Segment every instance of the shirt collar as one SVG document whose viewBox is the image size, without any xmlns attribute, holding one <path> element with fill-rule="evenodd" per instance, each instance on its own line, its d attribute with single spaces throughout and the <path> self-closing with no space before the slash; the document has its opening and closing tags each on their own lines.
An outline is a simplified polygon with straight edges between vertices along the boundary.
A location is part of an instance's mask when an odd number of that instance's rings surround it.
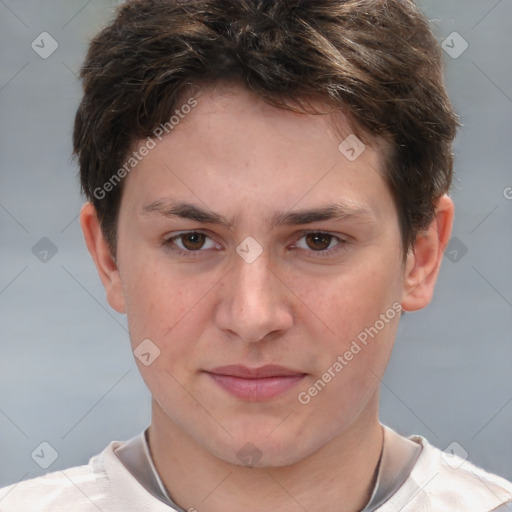
<svg viewBox="0 0 512 512">
<path fill-rule="evenodd" d="M 410 474 L 422 450 L 421 445 L 398 434 L 390 428 L 383 426 L 384 432 L 384 441 L 375 484 L 369 502 L 361 512 L 374 512 L 392 496 L 402 485 Z M 116 455 L 123 465 L 152 496 L 180 512 L 186 512 L 174 502 L 165 488 L 152 459 L 149 447 L 146 429 L 143 433 L 114 450 Z"/>
</svg>

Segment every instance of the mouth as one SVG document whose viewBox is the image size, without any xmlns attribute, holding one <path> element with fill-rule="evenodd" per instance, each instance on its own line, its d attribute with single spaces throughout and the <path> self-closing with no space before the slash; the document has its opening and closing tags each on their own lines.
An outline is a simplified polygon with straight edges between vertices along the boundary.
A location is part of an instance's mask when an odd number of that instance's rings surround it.
<svg viewBox="0 0 512 512">
<path fill-rule="evenodd" d="M 273 398 L 282 394 L 289 390 L 304 378 L 306 374 L 295 370 L 280 366 L 274 365 L 267 365 L 256 368 L 250 368 L 239 365 L 230 365 L 212 369 L 205 372 L 213 381 L 226 391 L 240 399 L 248 401 L 260 401 Z"/>
</svg>

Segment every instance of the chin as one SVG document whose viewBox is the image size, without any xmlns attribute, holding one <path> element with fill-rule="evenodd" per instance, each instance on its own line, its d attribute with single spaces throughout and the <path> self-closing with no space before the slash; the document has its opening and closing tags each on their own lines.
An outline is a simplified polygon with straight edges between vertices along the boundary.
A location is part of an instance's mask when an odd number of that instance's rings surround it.
<svg viewBox="0 0 512 512">
<path fill-rule="evenodd" d="M 235 435 L 226 442 L 217 443 L 214 439 L 210 439 L 202 445 L 219 459 L 238 466 L 258 468 L 290 466 L 306 458 L 324 445 L 320 440 L 311 439 L 309 443 L 304 442 L 304 438 L 293 431 L 283 429 L 282 435 L 278 436 L 277 432 L 272 433 L 272 429 L 259 429 L 249 428 L 241 435 Z"/>
</svg>

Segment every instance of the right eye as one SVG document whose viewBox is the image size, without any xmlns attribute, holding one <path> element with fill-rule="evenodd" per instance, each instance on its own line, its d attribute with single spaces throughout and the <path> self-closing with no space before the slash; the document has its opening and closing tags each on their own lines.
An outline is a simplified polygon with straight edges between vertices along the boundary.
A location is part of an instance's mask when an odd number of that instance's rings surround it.
<svg viewBox="0 0 512 512">
<path fill-rule="evenodd" d="M 162 241 L 162 245 L 166 247 L 172 251 L 185 256 L 196 256 L 192 253 L 197 253 L 213 249 L 220 249 L 221 247 L 217 244 L 207 235 L 201 232 L 195 231 L 191 231 L 187 232 L 182 232 L 166 238 Z"/>
</svg>

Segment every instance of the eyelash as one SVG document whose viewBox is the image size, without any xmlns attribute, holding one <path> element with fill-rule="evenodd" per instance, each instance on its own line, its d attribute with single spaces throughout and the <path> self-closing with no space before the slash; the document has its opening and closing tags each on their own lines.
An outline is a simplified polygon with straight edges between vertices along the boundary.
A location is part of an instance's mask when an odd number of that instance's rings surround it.
<svg viewBox="0 0 512 512">
<path fill-rule="evenodd" d="M 323 250 L 319 251 L 315 251 L 310 249 L 302 249 L 313 255 L 320 258 L 324 257 L 328 257 L 336 253 L 345 249 L 349 242 L 347 238 L 341 238 L 341 237 L 325 231 L 304 230 L 300 234 L 300 236 L 297 241 L 308 235 L 314 234 L 317 235 L 325 235 L 333 239 L 337 240 L 337 244 L 333 247 Z"/>
<path fill-rule="evenodd" d="M 316 251 L 309 249 L 300 249 L 306 251 L 310 254 L 314 255 L 314 257 L 327 257 L 341 250 L 344 250 L 349 242 L 348 240 L 328 232 L 320 231 L 302 231 L 297 241 L 310 234 L 325 235 L 337 240 L 339 242 L 333 247 L 320 251 Z M 185 236 L 195 233 L 202 234 L 209 239 L 212 240 L 207 234 L 200 231 L 191 231 L 182 232 L 162 240 L 161 245 L 180 256 L 191 257 L 196 257 L 200 256 L 204 249 L 199 249 L 195 251 L 191 250 L 184 250 L 175 245 L 175 240 L 180 239 Z"/>
</svg>

